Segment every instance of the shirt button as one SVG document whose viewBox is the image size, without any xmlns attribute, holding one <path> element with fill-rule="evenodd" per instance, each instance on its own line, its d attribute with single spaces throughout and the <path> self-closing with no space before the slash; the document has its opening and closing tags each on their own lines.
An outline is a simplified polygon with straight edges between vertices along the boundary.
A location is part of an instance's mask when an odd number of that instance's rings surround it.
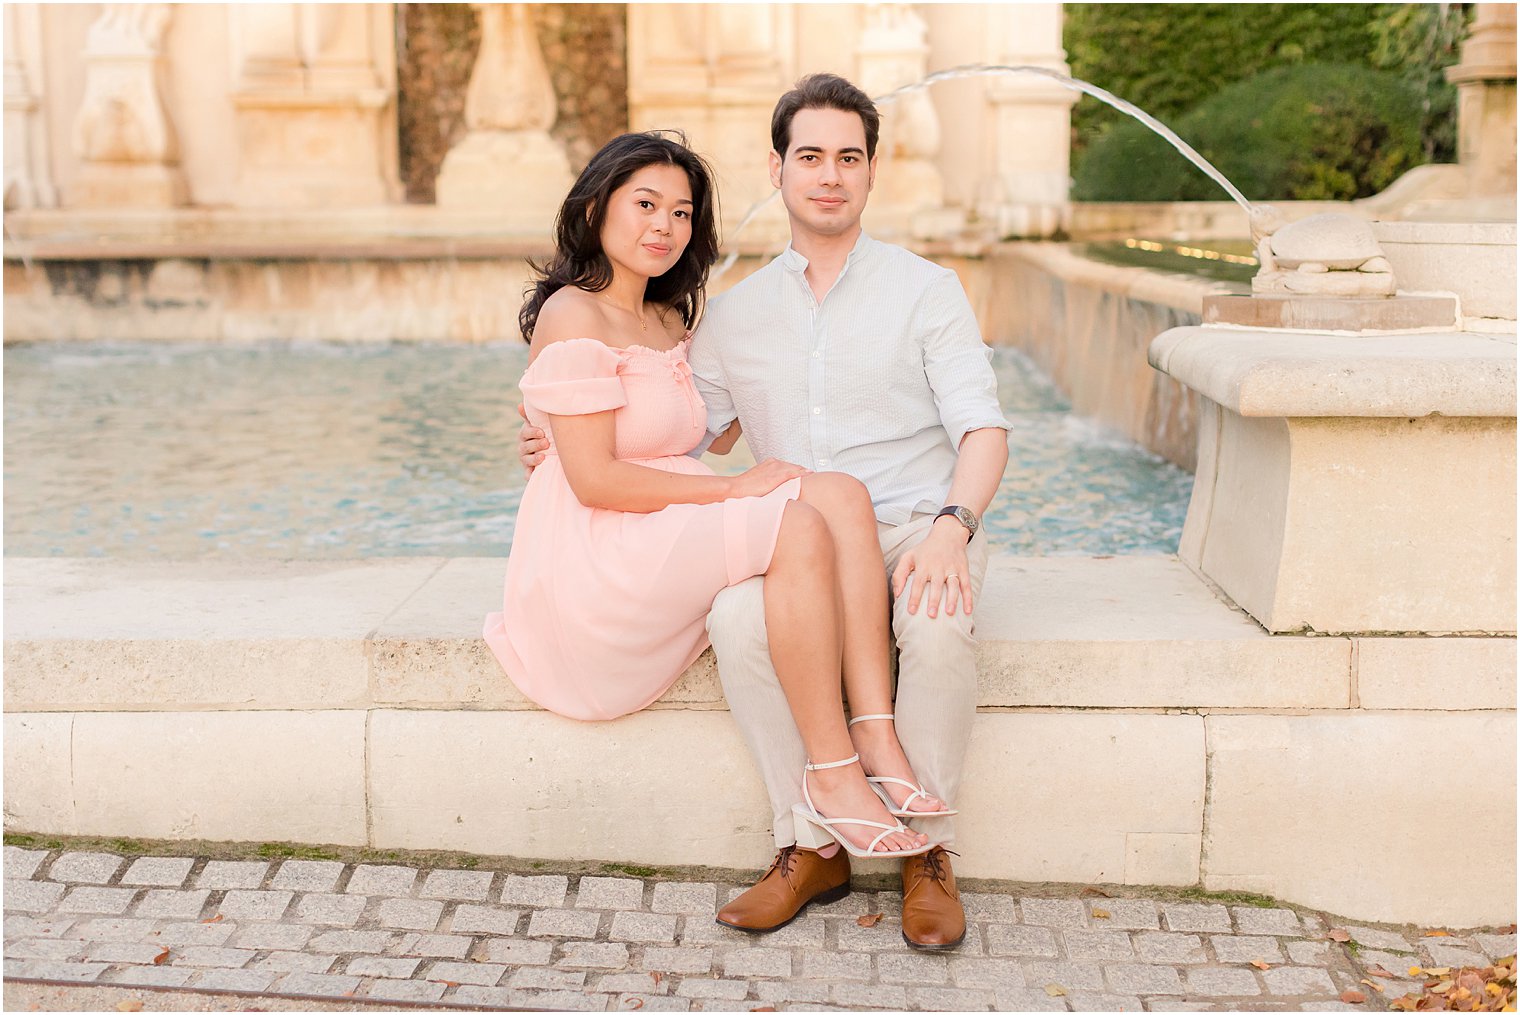
<svg viewBox="0 0 1520 1015">
<path fill-rule="evenodd" d="M 812 411 L 814 415 L 821 414 L 821 407 L 814 407 Z"/>
<path fill-rule="evenodd" d="M 819 358 L 821 354 L 819 351 L 816 350 L 812 352 L 812 358 Z"/>
</svg>

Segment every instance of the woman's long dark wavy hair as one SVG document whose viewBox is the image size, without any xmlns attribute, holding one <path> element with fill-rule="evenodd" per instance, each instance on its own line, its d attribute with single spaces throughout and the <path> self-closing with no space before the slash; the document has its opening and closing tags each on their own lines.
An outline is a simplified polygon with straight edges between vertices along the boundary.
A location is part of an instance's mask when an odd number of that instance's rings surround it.
<svg viewBox="0 0 1520 1015">
<path fill-rule="evenodd" d="M 530 341 L 543 303 L 555 292 L 570 284 L 594 293 L 604 289 L 612 282 L 613 266 L 600 245 L 600 233 L 612 193 L 640 169 L 652 165 L 676 165 L 687 172 L 693 199 L 691 238 L 681 257 L 666 273 L 648 280 L 646 300 L 675 308 L 689 330 L 701 313 L 707 276 L 718 255 L 717 195 L 710 165 L 687 146 L 685 135 L 678 131 L 626 133 L 611 140 L 594 155 L 572 187 L 558 213 L 555 229 L 556 251 L 547 265 L 529 264 L 539 277 L 526 291 L 518 322 L 525 341 Z"/>
</svg>

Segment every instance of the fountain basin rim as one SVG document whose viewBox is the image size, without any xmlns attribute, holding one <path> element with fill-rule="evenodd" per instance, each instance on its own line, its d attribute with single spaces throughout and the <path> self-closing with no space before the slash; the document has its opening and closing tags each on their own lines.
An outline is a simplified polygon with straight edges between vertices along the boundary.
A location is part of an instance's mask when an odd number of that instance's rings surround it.
<svg viewBox="0 0 1520 1015">
<path fill-rule="evenodd" d="M 1148 354 L 1150 365 L 1233 413 L 1247 417 L 1352 417 L 1417 418 L 1427 416 L 1516 418 L 1516 336 L 1450 332 L 1365 336 L 1237 330 L 1198 326 L 1169 329 L 1151 342 Z"/>
</svg>

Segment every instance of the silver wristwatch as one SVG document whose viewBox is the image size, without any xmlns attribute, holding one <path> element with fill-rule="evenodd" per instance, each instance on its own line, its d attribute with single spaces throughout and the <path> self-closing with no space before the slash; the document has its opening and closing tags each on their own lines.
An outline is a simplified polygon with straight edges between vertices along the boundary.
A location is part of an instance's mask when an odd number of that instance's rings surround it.
<svg viewBox="0 0 1520 1015">
<path fill-rule="evenodd" d="M 979 520 L 976 514 L 966 507 L 957 505 L 946 505 L 935 518 L 951 515 L 968 530 L 968 542 L 975 534 L 979 526 Z"/>
</svg>

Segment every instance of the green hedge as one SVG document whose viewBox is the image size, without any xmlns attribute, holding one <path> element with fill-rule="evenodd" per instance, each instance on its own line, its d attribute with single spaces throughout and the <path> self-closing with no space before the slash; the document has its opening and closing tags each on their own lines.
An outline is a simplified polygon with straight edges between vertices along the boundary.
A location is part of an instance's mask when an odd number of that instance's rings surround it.
<svg viewBox="0 0 1520 1015">
<path fill-rule="evenodd" d="M 1170 124 L 1230 84 L 1276 68 L 1314 64 L 1351 64 L 1394 73 L 1423 95 L 1418 117 L 1426 161 L 1452 161 L 1455 157 L 1455 88 L 1445 81 L 1442 69 L 1456 61 L 1470 19 L 1472 4 L 1390 3 L 1360 4 L 1107 4 L 1065 4 L 1063 37 L 1071 72 L 1128 99 Z M 1090 98 L 1082 98 L 1073 110 L 1073 165 L 1080 168 L 1089 147 L 1128 118 Z"/>
<path fill-rule="evenodd" d="M 1168 125 L 1231 180 L 1250 199 L 1353 199 L 1378 192 L 1407 170 L 1426 161 L 1420 128 L 1423 96 L 1405 77 L 1353 65 L 1311 64 L 1273 69 L 1227 87 Z M 1222 189 L 1146 127 L 1128 118 L 1094 142 L 1076 172 L 1072 195 L 1076 201 L 1161 201 L 1222 199 Z"/>
</svg>

